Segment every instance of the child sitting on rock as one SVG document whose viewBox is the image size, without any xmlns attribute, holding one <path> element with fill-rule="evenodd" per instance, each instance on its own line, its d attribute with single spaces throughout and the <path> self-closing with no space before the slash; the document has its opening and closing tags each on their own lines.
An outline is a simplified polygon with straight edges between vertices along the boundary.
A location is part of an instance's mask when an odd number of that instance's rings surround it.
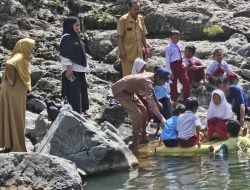
<svg viewBox="0 0 250 190">
<path fill-rule="evenodd" d="M 177 119 L 180 114 L 184 113 L 185 109 L 185 106 L 181 104 L 177 104 L 174 108 L 172 115 L 172 117 L 165 121 L 163 126 L 162 131 L 160 138 L 162 142 L 163 142 L 166 147 L 176 147 L 178 143 L 177 142 L 177 133 L 176 129 L 177 125 Z"/>
<path fill-rule="evenodd" d="M 219 89 L 217 89 L 212 92 L 212 97 L 209 106 L 207 116 L 208 137 L 209 142 L 215 132 L 218 136 L 220 140 L 226 140 L 227 138 L 226 122 L 227 120 L 232 118 L 233 116 L 231 105 L 227 102 L 226 98 L 223 91 Z"/>
<path fill-rule="evenodd" d="M 200 81 L 203 80 L 205 84 L 207 83 L 205 77 L 205 71 L 204 71 L 206 67 L 201 61 L 200 59 L 194 56 L 196 50 L 195 46 L 191 45 L 187 46 L 185 48 L 183 63 L 186 69 L 190 84 L 190 87 L 197 87 Z"/>
<path fill-rule="evenodd" d="M 185 108 L 186 106 L 186 111 L 178 117 L 177 122 L 178 142 L 179 146 L 184 147 L 191 147 L 195 145 L 201 146 L 200 145 L 203 140 L 203 136 L 204 137 L 202 133 L 200 133 L 201 125 L 200 119 L 196 113 L 198 109 L 199 104 L 197 99 L 193 97 L 191 97 L 186 100 Z"/>
<path fill-rule="evenodd" d="M 220 150 L 225 149 L 228 151 L 222 151 L 224 152 L 231 153 L 240 151 L 241 152 L 245 152 L 250 153 L 250 140 L 249 136 L 243 137 L 239 136 L 239 131 L 240 133 L 241 126 L 239 122 L 235 120 L 228 120 L 226 124 L 228 140 L 224 141 L 222 144 L 215 147 L 211 146 L 209 148 L 210 152 L 213 152 L 218 153 Z"/>
<path fill-rule="evenodd" d="M 215 84 L 215 82 L 218 77 L 224 75 L 225 73 L 228 78 L 230 83 L 230 84 L 235 83 L 237 83 L 238 79 L 240 78 L 236 73 L 232 72 L 232 70 L 228 64 L 224 59 L 223 61 L 223 53 L 222 49 L 215 49 L 213 53 L 213 59 L 214 59 L 209 65 L 207 69 L 207 74 L 206 72 L 207 78 L 210 84 Z"/>
</svg>

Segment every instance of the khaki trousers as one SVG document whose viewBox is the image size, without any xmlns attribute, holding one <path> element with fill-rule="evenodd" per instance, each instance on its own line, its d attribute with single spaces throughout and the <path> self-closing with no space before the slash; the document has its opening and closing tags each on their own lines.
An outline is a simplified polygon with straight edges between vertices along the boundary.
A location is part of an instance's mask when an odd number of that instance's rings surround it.
<svg viewBox="0 0 250 190">
<path fill-rule="evenodd" d="M 147 109 L 143 104 L 136 94 L 131 94 L 123 90 L 115 95 L 116 100 L 121 104 L 128 113 L 132 121 L 132 132 L 133 136 L 132 140 L 133 144 L 138 144 L 145 134 L 143 134 L 143 128 L 147 127 L 146 126 L 148 116 L 147 113 Z"/>
<path fill-rule="evenodd" d="M 132 70 L 134 61 L 127 61 L 123 60 L 121 61 L 122 67 L 122 71 L 123 77 L 129 75 L 133 74 L 132 73 Z"/>
</svg>

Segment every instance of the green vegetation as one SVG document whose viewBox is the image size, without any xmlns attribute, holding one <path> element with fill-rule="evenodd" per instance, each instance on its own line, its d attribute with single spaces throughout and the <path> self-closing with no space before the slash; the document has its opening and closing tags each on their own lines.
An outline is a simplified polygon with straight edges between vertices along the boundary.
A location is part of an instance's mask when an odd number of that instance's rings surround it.
<svg viewBox="0 0 250 190">
<path fill-rule="evenodd" d="M 98 23 L 99 27 L 106 27 L 106 26 L 114 21 L 114 15 L 112 14 L 112 10 L 113 4 L 111 3 L 106 4 L 103 8 L 93 6 L 90 12 L 90 13 L 95 19 Z"/>
<path fill-rule="evenodd" d="M 215 24 L 214 25 L 210 25 L 203 28 L 203 33 L 205 37 L 205 38 L 212 39 L 213 39 L 220 36 L 220 35 L 224 33 L 224 31 L 221 25 Z"/>
</svg>

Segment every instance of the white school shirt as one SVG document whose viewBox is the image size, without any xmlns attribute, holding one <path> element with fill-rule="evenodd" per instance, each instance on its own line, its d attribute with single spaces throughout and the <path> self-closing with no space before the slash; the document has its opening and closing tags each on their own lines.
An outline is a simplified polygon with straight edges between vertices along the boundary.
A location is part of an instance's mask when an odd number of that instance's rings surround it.
<svg viewBox="0 0 250 190">
<path fill-rule="evenodd" d="M 171 62 L 178 61 L 176 60 L 181 60 L 182 58 L 182 56 L 180 52 L 181 51 L 181 47 L 180 43 L 175 44 L 171 42 L 169 42 L 165 49 L 166 65 L 166 70 L 171 73 L 172 73 L 171 66 L 170 67 Z"/>
<path fill-rule="evenodd" d="M 207 74 L 212 75 L 213 75 L 215 71 L 216 71 L 219 66 L 219 64 L 216 60 L 212 60 L 208 66 L 207 69 Z M 224 60 L 222 60 L 221 63 L 221 67 L 224 68 L 225 72 L 227 73 L 231 73 L 232 71 L 228 63 Z"/>
<path fill-rule="evenodd" d="M 185 67 L 189 67 L 190 65 L 190 61 L 191 63 L 196 62 L 200 62 L 202 61 L 198 58 L 194 56 L 190 58 L 183 58 L 183 64 Z"/>
<path fill-rule="evenodd" d="M 65 66 L 70 65 L 72 66 L 72 71 L 79 72 L 89 72 L 90 70 L 89 65 L 88 67 L 88 63 L 86 67 L 85 67 L 81 65 L 77 64 L 73 62 L 69 59 L 62 56 L 59 57 L 61 57 L 62 73 L 67 70 L 67 67 Z"/>
<path fill-rule="evenodd" d="M 187 111 L 179 116 L 177 120 L 177 125 L 178 139 L 187 140 L 196 134 L 196 129 L 200 127 L 201 127 L 201 123 L 199 117 L 191 111 L 187 110 Z"/>
</svg>

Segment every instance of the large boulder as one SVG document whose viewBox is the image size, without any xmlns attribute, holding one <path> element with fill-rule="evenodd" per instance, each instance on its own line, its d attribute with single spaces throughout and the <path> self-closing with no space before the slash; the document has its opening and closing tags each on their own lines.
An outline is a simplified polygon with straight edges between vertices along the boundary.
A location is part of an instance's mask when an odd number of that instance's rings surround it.
<svg viewBox="0 0 250 190">
<path fill-rule="evenodd" d="M 76 163 L 77 167 L 85 171 L 89 174 L 98 173 L 107 171 L 116 170 L 127 169 L 138 165 L 138 162 L 136 158 L 130 151 L 122 140 L 120 136 L 116 133 L 116 129 L 110 131 L 111 124 L 104 126 L 102 126 L 102 130 L 97 127 L 93 122 L 87 120 L 77 113 L 73 111 L 62 110 L 55 121 L 54 121 L 43 140 L 37 147 L 37 152 L 50 154 L 58 156 L 72 161 Z"/>
<path fill-rule="evenodd" d="M 35 153 L 10 153 L 8 154 L 0 154 L 0 182 L 1 190 L 4 189 L 53 189 L 72 190 L 70 189 L 78 190 L 82 190 L 82 182 L 81 178 L 78 173 L 75 165 L 71 162 L 62 158 L 57 157 L 53 156 Z"/>
<path fill-rule="evenodd" d="M 87 42 L 88 48 L 90 53 L 93 57 L 95 59 L 101 60 L 105 58 L 105 56 L 111 52 L 117 45 L 116 31 L 105 31 L 100 33 L 94 34 L 94 36 L 89 38 Z"/>
</svg>

